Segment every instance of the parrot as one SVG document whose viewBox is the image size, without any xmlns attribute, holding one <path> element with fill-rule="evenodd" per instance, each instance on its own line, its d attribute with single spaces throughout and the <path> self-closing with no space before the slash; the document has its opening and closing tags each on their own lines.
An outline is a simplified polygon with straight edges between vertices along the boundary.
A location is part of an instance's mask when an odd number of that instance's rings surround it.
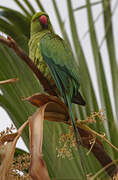
<svg viewBox="0 0 118 180">
<path fill-rule="evenodd" d="M 65 40 L 64 40 L 54 32 L 49 16 L 44 12 L 36 12 L 38 13 L 34 14 L 31 20 L 31 25 L 29 45 L 29 56 L 34 63 L 42 73 L 44 76 L 48 81 L 52 87 L 54 87 L 58 95 L 62 97 L 69 110 L 70 116 L 75 134 L 77 146 L 79 150 L 80 140 L 80 136 L 77 128 L 72 109 L 72 103 L 73 103 L 85 106 L 85 101 L 79 91 L 80 84 L 79 79 L 79 69 L 77 63 L 75 62 L 72 50 Z"/>
</svg>

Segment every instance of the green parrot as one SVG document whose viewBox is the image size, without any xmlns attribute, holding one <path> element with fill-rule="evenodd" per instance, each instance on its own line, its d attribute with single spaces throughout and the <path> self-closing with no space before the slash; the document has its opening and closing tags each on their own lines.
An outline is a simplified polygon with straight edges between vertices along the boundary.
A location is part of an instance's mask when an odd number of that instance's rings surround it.
<svg viewBox="0 0 118 180">
<path fill-rule="evenodd" d="M 64 101 L 67 105 L 69 109 L 71 120 L 72 118 L 72 125 L 73 125 L 76 138 L 76 140 L 79 150 L 79 135 L 72 110 L 72 102 L 81 105 L 85 105 L 85 102 L 79 91 L 79 85 L 80 87 L 79 78 L 79 73 L 78 66 L 75 61 L 73 55 L 71 48 L 68 45 L 63 39 L 54 33 L 49 17 L 45 12 L 38 12 L 32 17 L 31 24 L 31 35 L 29 43 L 29 55 L 32 60 L 39 69 L 43 74 L 46 79 L 47 79 L 51 86 L 55 88 L 55 90 L 59 96 L 63 97 Z"/>
</svg>

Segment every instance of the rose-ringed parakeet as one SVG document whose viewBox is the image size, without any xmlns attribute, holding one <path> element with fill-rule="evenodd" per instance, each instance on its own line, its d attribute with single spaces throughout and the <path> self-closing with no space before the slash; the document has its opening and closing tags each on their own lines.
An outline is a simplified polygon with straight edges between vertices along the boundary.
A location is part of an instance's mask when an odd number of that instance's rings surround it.
<svg viewBox="0 0 118 180">
<path fill-rule="evenodd" d="M 72 118 L 72 125 L 73 125 L 76 138 L 76 140 L 79 150 L 79 136 L 78 131 L 73 114 L 72 109 L 72 102 L 77 104 L 84 105 L 85 105 L 85 102 L 82 97 L 79 91 L 79 73 L 78 66 L 74 60 L 73 54 L 71 49 L 65 41 L 60 37 L 54 33 L 49 17 L 45 12 L 38 12 L 32 17 L 31 24 L 31 35 L 29 43 L 29 55 L 32 60 L 37 66 L 44 76 L 49 82 L 52 86 L 57 88 L 55 89 L 59 96 L 63 97 L 64 101 L 67 105 L 69 109 L 71 120 Z"/>
</svg>

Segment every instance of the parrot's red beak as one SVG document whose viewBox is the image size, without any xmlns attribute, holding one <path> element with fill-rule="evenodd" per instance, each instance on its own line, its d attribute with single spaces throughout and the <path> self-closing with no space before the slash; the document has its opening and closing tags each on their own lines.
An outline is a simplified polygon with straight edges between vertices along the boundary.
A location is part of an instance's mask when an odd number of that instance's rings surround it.
<svg viewBox="0 0 118 180">
<path fill-rule="evenodd" d="M 39 19 L 40 24 L 45 26 L 48 25 L 47 17 L 44 15 L 42 15 Z"/>
</svg>

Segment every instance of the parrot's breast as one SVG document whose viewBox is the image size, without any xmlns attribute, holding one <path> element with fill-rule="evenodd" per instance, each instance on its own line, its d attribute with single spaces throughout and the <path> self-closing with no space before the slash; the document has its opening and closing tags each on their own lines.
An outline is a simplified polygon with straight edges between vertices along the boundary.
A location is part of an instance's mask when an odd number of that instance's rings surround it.
<svg viewBox="0 0 118 180">
<path fill-rule="evenodd" d="M 40 43 L 40 39 L 43 37 L 39 34 L 38 36 L 38 32 L 37 34 L 30 38 L 29 45 L 29 56 L 31 59 L 35 64 L 44 76 L 49 82 L 51 85 L 51 86 L 55 86 L 55 81 L 54 81 L 50 72 L 49 68 L 44 60 L 42 54 L 41 55 Z"/>
</svg>

